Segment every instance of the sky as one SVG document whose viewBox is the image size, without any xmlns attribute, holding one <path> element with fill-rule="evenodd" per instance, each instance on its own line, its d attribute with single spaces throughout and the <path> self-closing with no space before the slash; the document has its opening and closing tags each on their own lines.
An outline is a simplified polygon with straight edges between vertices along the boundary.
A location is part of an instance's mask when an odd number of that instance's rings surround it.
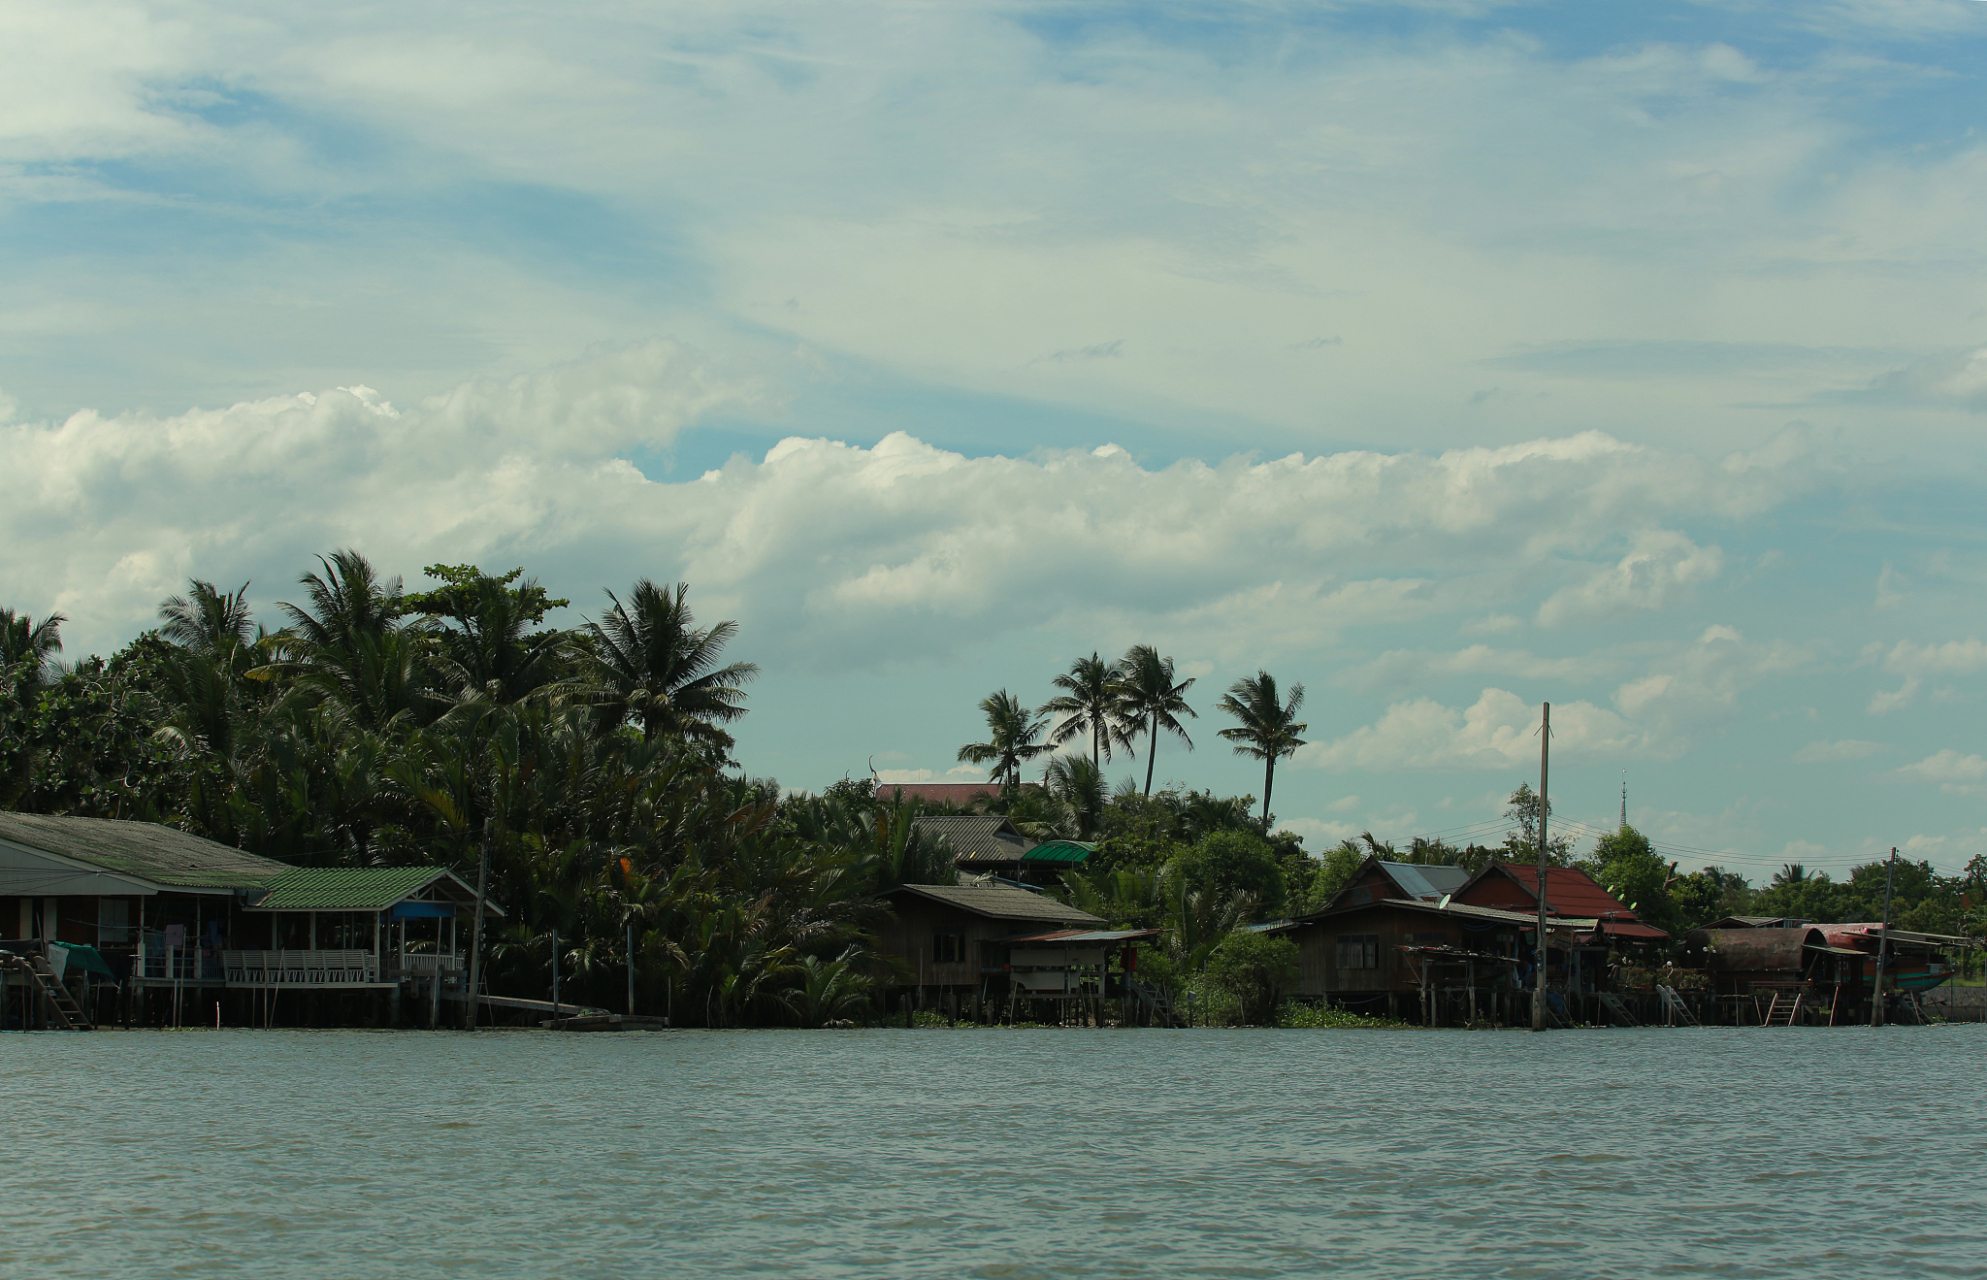
<svg viewBox="0 0 1987 1280">
<path fill-rule="evenodd" d="M 1305 689 L 1306 745 L 1277 772 L 1273 809 L 1316 850 L 1353 835 L 1499 840 L 1505 796 L 1537 778 L 1539 705 L 1552 703 L 1554 816 L 1584 844 L 1628 817 L 1686 869 L 1714 863 L 1762 882 L 1785 861 L 1841 873 L 1892 848 L 1951 871 L 1987 849 L 1987 523 L 1986 4 L 1970 0 L 1648 3 L 874 4 L 354 3 L 332 6 L 10 0 L 0 30 L 0 607 L 66 615 L 67 657 L 115 650 L 193 577 L 248 590 L 269 623 L 318 554 L 350 546 L 418 588 L 429 563 L 525 568 L 584 619 L 639 577 L 686 582 L 701 620 L 737 619 L 736 657 L 762 665 L 737 752 L 746 771 L 807 790 L 850 776 L 951 779 L 995 688 L 1040 703 L 1074 658 L 1152 643 L 1194 678 L 1192 745 L 1161 742 L 1161 783 L 1260 795 L 1262 772 L 1219 739 L 1221 691 L 1259 669 Z"/>
</svg>

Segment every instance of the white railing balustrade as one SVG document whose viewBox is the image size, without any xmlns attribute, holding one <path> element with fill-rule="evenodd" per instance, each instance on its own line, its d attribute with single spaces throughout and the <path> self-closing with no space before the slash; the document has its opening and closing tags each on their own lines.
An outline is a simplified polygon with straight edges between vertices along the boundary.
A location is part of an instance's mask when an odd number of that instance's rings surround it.
<svg viewBox="0 0 1987 1280">
<path fill-rule="evenodd" d="M 321 986 L 372 983 L 380 981 L 376 959 L 371 953 L 359 950 L 229 950 L 223 952 L 223 972 L 229 985 L 256 986 Z"/>
</svg>

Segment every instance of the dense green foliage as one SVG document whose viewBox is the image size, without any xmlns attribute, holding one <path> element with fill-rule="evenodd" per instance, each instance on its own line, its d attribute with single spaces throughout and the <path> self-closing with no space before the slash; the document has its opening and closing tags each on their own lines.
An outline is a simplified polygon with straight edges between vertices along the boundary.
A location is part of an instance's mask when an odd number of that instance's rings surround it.
<svg viewBox="0 0 1987 1280">
<path fill-rule="evenodd" d="M 444 864 L 471 878 L 481 848 L 490 851 L 492 896 L 508 910 L 491 940 L 492 988 L 528 994 L 545 987 L 555 929 L 572 999 L 620 1006 L 633 926 L 639 1006 L 686 1023 L 807 1022 L 846 1016 L 893 976 L 873 945 L 881 891 L 905 882 L 950 881 L 952 856 L 914 831 L 910 812 L 852 792 L 783 798 L 776 783 L 741 778 L 727 755 L 753 666 L 724 660 L 734 624 L 697 625 L 684 589 L 641 582 L 579 631 L 543 630 L 546 612 L 563 604 L 517 572 L 491 577 L 470 566 L 431 566 L 432 590 L 410 594 L 350 551 L 323 558 L 274 633 L 253 626 L 246 595 L 199 583 L 162 606 L 161 625 L 112 657 L 58 669 L 59 620 L 0 619 L 0 803 L 27 810 L 161 821 L 286 862 L 310 865 Z"/>
</svg>

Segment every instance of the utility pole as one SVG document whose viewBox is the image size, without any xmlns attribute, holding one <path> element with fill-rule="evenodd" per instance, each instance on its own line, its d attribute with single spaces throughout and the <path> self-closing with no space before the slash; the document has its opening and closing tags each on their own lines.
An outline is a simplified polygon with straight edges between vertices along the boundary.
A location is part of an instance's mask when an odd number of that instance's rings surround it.
<svg viewBox="0 0 1987 1280">
<path fill-rule="evenodd" d="M 1621 798 L 1619 829 L 1625 832 L 1628 828 L 1626 770 L 1622 769 Z"/>
<path fill-rule="evenodd" d="M 486 816 L 480 847 L 469 981 L 465 1002 L 464 1029 L 474 1029 L 476 1024 L 477 1002 L 480 987 L 484 913 L 490 859 L 491 819 Z M 440 978 L 438 973 L 435 981 L 439 984 Z"/>
<path fill-rule="evenodd" d="M 1547 839 L 1549 747 L 1550 734 L 1549 721 L 1550 706 L 1548 701 L 1542 707 L 1540 784 L 1538 796 L 1537 849 L 1537 925 L 1535 967 L 1535 983 L 1532 1016 L 1533 1032 L 1543 1032 L 1546 1028 L 1547 995 L 1546 988 L 1547 945 L 1546 929 L 1547 905 Z"/>
<path fill-rule="evenodd" d="M 1893 846 L 1887 863 L 1886 888 L 1882 917 L 1882 931 L 1873 987 L 1870 1027 L 1875 1028 L 1881 1025 L 1883 1006 L 1883 980 L 1888 947 L 1888 936 L 1893 896 L 1895 864 L 1898 850 Z"/>
</svg>

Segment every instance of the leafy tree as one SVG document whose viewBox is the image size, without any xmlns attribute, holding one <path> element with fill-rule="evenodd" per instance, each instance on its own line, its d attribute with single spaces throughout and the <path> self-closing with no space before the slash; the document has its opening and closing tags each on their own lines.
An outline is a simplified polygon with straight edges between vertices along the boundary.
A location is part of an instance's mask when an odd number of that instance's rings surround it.
<svg viewBox="0 0 1987 1280">
<path fill-rule="evenodd" d="M 484 575 L 475 565 L 429 565 L 424 572 L 443 584 L 434 590 L 406 595 L 404 608 L 439 621 L 444 668 L 460 699 L 476 698 L 511 703 L 561 679 L 565 675 L 567 636 L 557 631 L 531 632 L 551 609 L 569 606 L 570 600 L 552 598 L 533 578 L 519 582 L 523 569 L 514 569 L 501 576 Z"/>
<path fill-rule="evenodd" d="M 989 767 L 992 778 L 1007 788 L 1019 787 L 1021 765 L 1051 749 L 1039 741 L 1047 722 L 1002 688 L 980 701 L 979 707 L 988 722 L 988 738 L 986 742 L 966 744 L 959 749 L 957 757 L 960 761 Z"/>
<path fill-rule="evenodd" d="M 1244 1022 L 1257 1025 L 1270 1024 L 1284 991 L 1299 978 L 1299 950 L 1290 939 L 1247 931 L 1236 931 L 1228 935 L 1212 950 L 1207 967 L 1209 978 L 1238 997 Z"/>
<path fill-rule="evenodd" d="M 1239 722 L 1237 727 L 1219 730 L 1220 736 L 1234 743 L 1235 754 L 1265 762 L 1265 780 L 1261 826 L 1267 831 L 1271 818 L 1270 804 L 1276 760 L 1292 755 L 1305 742 L 1300 736 L 1309 726 L 1294 719 L 1305 695 L 1302 684 L 1292 685 L 1287 697 L 1280 701 L 1276 681 L 1267 671 L 1259 671 L 1256 677 L 1237 680 L 1219 702 L 1219 708 Z"/>
<path fill-rule="evenodd" d="M 1626 825 L 1601 837 L 1583 868 L 1644 921 L 1659 928 L 1673 931 L 1683 917 L 1668 890 L 1676 865 L 1656 854 L 1645 835 Z"/>
<path fill-rule="evenodd" d="M 1245 831 L 1227 831 L 1211 834 L 1179 852 L 1168 866 L 1168 873 L 1173 879 L 1210 896 L 1213 900 L 1225 901 L 1239 894 L 1247 894 L 1260 914 L 1271 917 L 1282 909 L 1287 891 L 1275 848 L 1257 833 Z"/>
<path fill-rule="evenodd" d="M 1301 911 L 1316 911 L 1324 909 L 1351 881 L 1365 861 L 1367 854 L 1357 845 L 1347 839 L 1325 853 L 1305 890 Z"/>
<path fill-rule="evenodd" d="M 1536 862 L 1538 858 L 1541 824 L 1539 796 L 1527 784 L 1522 782 L 1507 801 L 1506 819 L 1513 824 L 1514 830 L 1506 836 L 1504 852 L 1507 861 Z M 1546 859 L 1549 866 L 1570 866 L 1572 841 L 1565 835 L 1552 836 L 1548 830 Z M 1548 826 L 1552 808 L 1547 800 L 1544 811 Z"/>
<path fill-rule="evenodd" d="M 734 740 L 722 727 L 746 714 L 744 685 L 759 674 L 756 664 L 738 662 L 722 665 L 724 648 L 737 635 L 737 623 L 728 620 L 700 630 L 687 603 L 687 584 L 679 583 L 673 592 L 644 578 L 635 583 L 626 606 L 610 590 L 607 594 L 612 606 L 600 621 L 585 624 L 591 643 L 574 647 L 591 700 L 610 725 L 636 721 L 646 741 L 664 735 L 729 752 Z"/>
<path fill-rule="evenodd" d="M 1142 732 L 1147 735 L 1147 765 L 1144 794 L 1151 795 L 1158 738 L 1162 730 L 1177 737 L 1192 751 L 1193 742 L 1178 719 L 1181 715 L 1198 718 L 1183 696 L 1196 681 L 1192 677 L 1176 681 L 1173 658 L 1161 656 L 1153 646 L 1137 645 L 1128 650 L 1119 663 L 1122 717 L 1128 739 Z"/>
</svg>

